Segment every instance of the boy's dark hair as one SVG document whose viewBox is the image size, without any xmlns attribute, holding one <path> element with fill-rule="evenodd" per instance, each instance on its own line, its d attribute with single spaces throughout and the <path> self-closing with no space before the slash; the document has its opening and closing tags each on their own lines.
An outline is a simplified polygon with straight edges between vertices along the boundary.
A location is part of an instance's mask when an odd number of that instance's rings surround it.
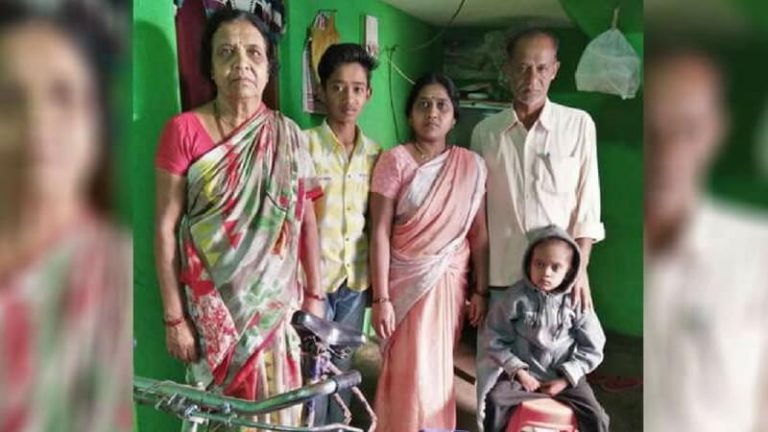
<svg viewBox="0 0 768 432">
<path fill-rule="evenodd" d="M 552 31 L 543 28 L 533 27 L 521 31 L 513 35 L 512 37 L 508 39 L 505 49 L 508 58 L 510 59 L 513 57 L 516 47 L 521 40 L 528 39 L 533 37 L 542 36 L 549 38 L 552 42 L 555 48 L 555 55 L 557 58 L 557 53 L 559 49 L 559 39 Z"/>
<path fill-rule="evenodd" d="M 428 85 L 433 84 L 438 84 L 444 87 L 448 95 L 453 107 L 454 119 L 458 121 L 459 117 L 459 91 L 451 79 L 445 74 L 437 72 L 434 72 L 421 76 L 413 85 L 407 100 L 405 113 L 407 118 L 409 117 L 418 96 L 421 90 Z"/>
<path fill-rule="evenodd" d="M 326 49 L 320 60 L 318 67 L 318 72 L 321 84 L 324 87 L 330 77 L 338 67 L 344 64 L 357 63 L 361 65 L 366 71 L 367 83 L 370 87 L 371 73 L 378 65 L 376 59 L 369 54 L 361 45 L 353 43 L 342 43 L 332 45 Z"/>
<path fill-rule="evenodd" d="M 241 19 L 246 21 L 253 25 L 260 33 L 264 39 L 267 51 L 266 54 L 269 65 L 268 69 L 270 75 L 274 74 L 278 69 L 279 65 L 277 60 L 275 43 L 273 35 L 270 31 L 269 27 L 258 15 L 248 12 L 236 9 L 226 8 L 218 9 L 208 20 L 202 41 L 200 63 L 201 71 L 206 78 L 212 79 L 213 36 L 222 25 Z"/>
</svg>

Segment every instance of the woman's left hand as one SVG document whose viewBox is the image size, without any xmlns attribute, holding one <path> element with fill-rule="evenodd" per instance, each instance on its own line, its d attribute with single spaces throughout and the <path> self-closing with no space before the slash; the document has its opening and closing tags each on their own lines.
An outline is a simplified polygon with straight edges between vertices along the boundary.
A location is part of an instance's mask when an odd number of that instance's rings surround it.
<svg viewBox="0 0 768 432">
<path fill-rule="evenodd" d="M 302 306 L 302 310 L 309 313 L 321 318 L 325 318 L 325 301 L 320 300 L 311 297 L 305 296 Z"/>
<path fill-rule="evenodd" d="M 472 326 L 477 327 L 481 324 L 486 314 L 487 310 L 487 299 L 481 295 L 474 292 L 470 300 L 469 311 L 469 321 Z"/>
</svg>

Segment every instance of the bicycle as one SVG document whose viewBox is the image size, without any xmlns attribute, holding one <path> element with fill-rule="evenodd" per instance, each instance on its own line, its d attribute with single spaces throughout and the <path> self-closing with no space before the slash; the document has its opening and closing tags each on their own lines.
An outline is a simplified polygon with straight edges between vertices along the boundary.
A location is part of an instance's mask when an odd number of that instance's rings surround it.
<svg viewBox="0 0 768 432">
<path fill-rule="evenodd" d="M 166 412 L 187 421 L 201 423 L 212 421 L 226 425 L 250 427 L 271 431 L 298 432 L 322 432 L 337 431 L 364 432 L 360 428 L 349 426 L 352 418 L 349 408 L 339 396 L 338 391 L 349 388 L 363 406 L 371 421 L 368 431 L 374 431 L 376 424 L 376 416 L 367 400 L 358 387 L 362 380 L 360 372 L 353 370 L 342 374 L 331 362 L 332 356 L 343 358 L 352 355 L 355 349 L 367 342 L 365 336 L 360 332 L 298 310 L 292 317 L 291 323 L 301 338 L 302 355 L 310 360 L 309 385 L 258 401 L 250 401 L 214 394 L 201 389 L 167 380 L 159 380 L 138 376 L 134 377 L 133 386 L 134 399 L 138 404 L 152 405 L 155 409 Z M 311 426 L 314 416 L 314 399 L 321 396 L 332 396 L 335 403 L 339 404 L 345 414 L 345 422 L 322 426 Z M 270 413 L 299 404 L 305 404 L 305 426 L 285 426 L 253 421 L 252 416 Z"/>
</svg>

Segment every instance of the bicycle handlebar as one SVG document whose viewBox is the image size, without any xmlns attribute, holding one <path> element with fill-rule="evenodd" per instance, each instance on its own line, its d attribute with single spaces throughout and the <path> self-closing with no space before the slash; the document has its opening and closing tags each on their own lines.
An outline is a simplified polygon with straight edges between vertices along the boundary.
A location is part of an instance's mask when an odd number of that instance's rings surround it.
<svg viewBox="0 0 768 432">
<path fill-rule="evenodd" d="M 165 397 L 180 396 L 199 407 L 228 413 L 233 412 L 244 415 L 252 415 L 269 413 L 302 403 L 319 396 L 328 396 L 340 390 L 352 387 L 359 384 L 362 380 L 360 373 L 356 371 L 350 371 L 317 383 L 312 384 L 265 399 L 257 401 L 248 401 L 240 399 L 212 394 L 203 390 L 169 381 L 161 381 L 139 376 L 134 377 L 134 394 L 136 399 L 141 402 L 152 404 Z"/>
</svg>

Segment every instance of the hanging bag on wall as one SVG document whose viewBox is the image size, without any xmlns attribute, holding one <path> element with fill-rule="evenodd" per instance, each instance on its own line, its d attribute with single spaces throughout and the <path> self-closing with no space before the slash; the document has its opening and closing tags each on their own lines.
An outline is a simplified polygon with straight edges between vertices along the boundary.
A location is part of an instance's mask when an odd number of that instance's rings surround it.
<svg viewBox="0 0 768 432">
<path fill-rule="evenodd" d="M 588 44 L 579 62 L 575 75 L 577 90 L 591 92 L 598 92 L 617 95 L 623 99 L 634 98 L 640 84 L 641 60 L 622 33 L 617 29 L 618 9 L 616 9 L 611 29 L 599 35 Z"/>
<path fill-rule="evenodd" d="M 308 38 L 303 53 L 302 61 L 303 87 L 303 108 L 305 112 L 321 114 L 326 114 L 325 106 L 319 97 L 318 90 L 320 83 L 318 72 L 320 59 L 328 47 L 339 42 L 340 37 L 335 25 L 335 18 L 334 11 L 319 11 L 316 15 L 310 28 L 309 27 Z"/>
</svg>

